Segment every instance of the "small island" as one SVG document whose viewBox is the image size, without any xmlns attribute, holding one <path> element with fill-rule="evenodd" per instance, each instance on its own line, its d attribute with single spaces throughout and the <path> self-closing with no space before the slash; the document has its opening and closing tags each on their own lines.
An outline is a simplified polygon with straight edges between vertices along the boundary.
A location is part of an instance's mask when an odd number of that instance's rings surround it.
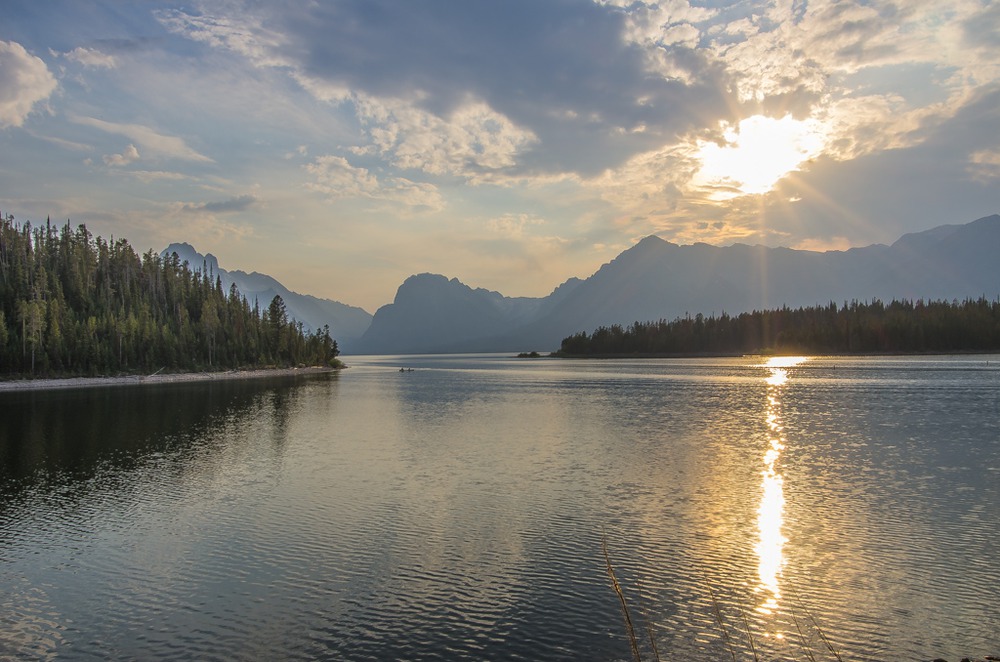
<svg viewBox="0 0 1000 662">
<path fill-rule="evenodd" d="M 258 301 L 250 302 L 233 286 L 226 292 L 219 277 L 207 265 L 193 266 L 181 261 L 176 253 L 162 257 L 151 250 L 140 257 L 125 239 L 105 240 L 90 233 L 84 224 L 72 229 L 68 221 L 59 230 L 50 223 L 37 227 L 0 215 L 0 380 L 58 380 L 86 378 L 121 379 L 130 377 L 150 381 L 179 380 L 169 375 L 189 374 L 186 379 L 231 378 L 278 374 L 273 371 L 327 371 L 341 367 L 338 346 L 327 326 L 311 332 L 289 317 L 283 299 L 275 295 L 263 310 Z"/>
</svg>

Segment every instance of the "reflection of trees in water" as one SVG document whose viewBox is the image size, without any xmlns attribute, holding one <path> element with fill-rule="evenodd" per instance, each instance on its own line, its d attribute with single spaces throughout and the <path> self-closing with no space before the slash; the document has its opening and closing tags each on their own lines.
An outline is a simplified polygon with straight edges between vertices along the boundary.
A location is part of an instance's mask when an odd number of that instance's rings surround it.
<svg viewBox="0 0 1000 662">
<path fill-rule="evenodd" d="M 211 591 L 218 567 L 233 567 L 247 577 L 246 563 L 226 566 L 229 553 L 250 561 L 258 550 L 240 549 L 248 502 L 269 496 L 268 489 L 281 477 L 284 458 L 304 403 L 332 397 L 336 378 L 308 377 L 4 394 L 0 399 L 0 549 L 11 568 L 0 568 L 0 609 L 6 620 L 0 636 L 0 659 L 43 659 L 66 654 L 72 657 L 160 657 L 189 643 L 189 614 L 177 615 L 176 606 L 197 594 L 198 609 L 217 600 L 228 606 L 224 579 L 218 592 Z M 155 620 L 159 627 L 141 642 L 131 637 Z M 171 638 L 182 627 L 184 642 Z M 169 640 L 169 650 L 156 646 Z"/>
<path fill-rule="evenodd" d="M 0 493 L 9 498 L 33 483 L 58 474 L 60 482 L 91 480 L 99 471 L 131 469 L 154 455 L 165 454 L 183 460 L 191 457 L 196 446 L 198 453 L 222 453 L 224 446 L 243 436 L 223 435 L 223 431 L 248 422 L 272 439 L 274 453 L 281 453 L 289 416 L 303 378 L 235 380 L 154 386 L 96 388 L 2 394 L 0 409 Z"/>
</svg>

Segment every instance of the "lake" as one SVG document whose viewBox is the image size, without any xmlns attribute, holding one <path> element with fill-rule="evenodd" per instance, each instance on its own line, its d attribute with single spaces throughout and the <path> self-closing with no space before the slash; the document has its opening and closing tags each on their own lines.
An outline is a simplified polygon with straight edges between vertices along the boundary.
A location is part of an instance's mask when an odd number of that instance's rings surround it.
<svg viewBox="0 0 1000 662">
<path fill-rule="evenodd" d="M 833 660 L 832 646 L 844 660 L 924 660 L 1000 653 L 1000 356 L 766 359 L 593 360 L 518 359 L 496 355 L 447 356 L 344 357 L 350 368 L 338 374 L 279 379 L 0 394 L 0 659 L 631 660 L 628 632 L 606 565 L 609 560 L 626 599 L 643 659 L 653 659 L 652 639 L 662 659 Z"/>
</svg>

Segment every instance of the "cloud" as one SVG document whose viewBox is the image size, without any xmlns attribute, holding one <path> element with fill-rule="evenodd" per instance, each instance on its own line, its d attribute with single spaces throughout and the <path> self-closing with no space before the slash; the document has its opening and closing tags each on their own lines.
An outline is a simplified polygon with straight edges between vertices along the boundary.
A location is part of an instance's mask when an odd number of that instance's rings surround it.
<svg viewBox="0 0 1000 662">
<path fill-rule="evenodd" d="M 191 209 L 188 203 L 173 203 L 161 222 L 157 223 L 151 232 L 159 237 L 162 245 L 175 241 L 180 237 L 196 246 L 211 245 L 223 245 L 231 247 L 236 243 L 255 236 L 255 230 L 253 226 L 238 219 L 234 221 L 209 213 Z"/>
<path fill-rule="evenodd" d="M 313 182 L 307 184 L 307 188 L 325 194 L 329 200 L 336 200 L 357 198 L 391 202 L 410 208 L 424 208 L 430 210 L 441 210 L 444 206 L 444 201 L 437 188 L 429 184 L 416 182 L 400 177 L 378 177 L 366 168 L 353 166 L 343 157 L 332 155 L 319 157 L 304 168 L 315 178 Z"/>
<path fill-rule="evenodd" d="M 90 149 L 63 162 L 76 170 L 85 155 L 119 181 L 98 194 L 107 196 L 138 186 L 147 201 L 162 194 L 178 220 L 194 225 L 200 217 L 233 220 L 244 210 L 262 228 L 264 205 L 236 193 L 251 191 L 318 229 L 331 204 L 342 223 L 356 223 L 372 235 L 410 244 L 418 224 L 397 222 L 408 213 L 422 214 L 419 237 L 430 246 L 442 236 L 461 235 L 475 256 L 494 246 L 533 246 L 546 235 L 573 238 L 573 252 L 600 243 L 609 252 L 653 231 L 674 241 L 783 242 L 884 240 L 895 233 L 877 228 L 963 221 L 967 209 L 995 205 L 999 168 L 996 111 L 979 102 L 983 88 L 1000 80 L 999 4 L 980 0 L 707 0 L 512 0 L 506 3 L 401 3 L 395 0 L 286 1 L 280 7 L 262 0 L 193 1 L 103 16 L 103 34 L 121 35 L 123 40 L 92 40 L 93 30 L 83 21 L 54 38 L 44 25 L 33 32 L 14 25 L 12 34 L 34 34 L 38 42 L 20 41 L 38 53 L 54 53 L 52 72 L 62 76 L 56 97 L 71 125 L 43 124 L 69 147 Z M 712 143 L 724 146 L 725 130 L 752 116 L 816 123 L 825 140 L 821 152 L 778 182 L 779 191 L 750 196 L 733 185 L 731 172 L 719 176 L 728 200 L 693 185 Z M 207 189 L 203 165 L 214 158 L 227 179 Z M 45 109 L 44 97 L 18 114 Z M 943 215 L 949 203 L 960 218 Z"/>
<path fill-rule="evenodd" d="M 967 45 L 971 47 L 980 47 L 992 49 L 1000 48 L 1000 4 L 994 3 L 984 3 L 982 11 L 966 18 L 962 23 L 963 36 Z"/>
<path fill-rule="evenodd" d="M 318 99 L 354 105 L 374 148 L 384 146 L 388 137 L 396 147 L 385 155 L 404 166 L 433 174 L 457 172 L 474 179 L 481 171 L 494 172 L 499 168 L 507 175 L 576 172 L 594 174 L 688 131 L 706 119 L 717 120 L 729 114 L 722 71 L 693 49 L 695 27 L 679 18 L 670 44 L 660 40 L 654 51 L 630 38 L 623 10 L 585 2 L 516 0 L 502 5 L 476 3 L 403 5 L 385 0 L 348 0 L 336 3 L 291 3 L 278 11 L 266 3 L 245 2 L 223 6 L 203 4 L 198 12 L 171 11 L 158 14 L 163 25 L 173 32 L 243 56 L 257 67 L 272 67 L 285 71 Z M 705 12 L 688 11 L 692 18 Z"/>
<path fill-rule="evenodd" d="M 88 68 L 101 68 L 112 69 L 117 67 L 117 59 L 115 56 L 106 54 L 98 50 L 90 48 L 78 47 L 73 50 L 64 54 L 67 59 L 78 63 Z"/>
<path fill-rule="evenodd" d="M 130 170 L 127 174 L 145 183 L 149 183 L 157 181 L 180 181 L 192 178 L 191 176 L 182 173 L 167 171 Z"/>
<path fill-rule="evenodd" d="M 969 169 L 975 178 L 981 181 L 1000 180 L 1000 150 L 979 150 L 970 155 L 970 164 Z"/>
<path fill-rule="evenodd" d="M 458 107 L 444 119 L 408 104 L 397 101 L 380 102 L 374 99 L 358 100 L 358 114 L 365 126 L 370 142 L 369 150 L 385 156 L 398 168 L 416 170 L 435 175 L 453 175 L 467 178 L 473 182 L 492 179 L 515 165 L 519 154 L 538 139 L 532 133 L 519 128 L 481 102 L 470 101 Z"/>
<path fill-rule="evenodd" d="M 73 151 L 88 152 L 93 150 L 93 146 L 87 144 L 69 140 L 49 135 L 40 134 L 32 131 L 27 131 L 32 137 L 57 145 L 61 148 Z"/>
<path fill-rule="evenodd" d="M 121 154 L 103 155 L 103 160 L 106 165 L 114 167 L 119 167 L 127 165 L 139 160 L 140 156 L 138 151 L 134 144 L 129 144 Z"/>
<path fill-rule="evenodd" d="M 28 53 L 19 43 L 0 41 L 0 128 L 20 127 L 38 102 L 45 101 L 57 87 L 57 81 L 41 59 Z"/>
<path fill-rule="evenodd" d="M 855 245 L 847 237 L 837 236 L 825 238 L 821 237 L 807 238 L 790 247 L 799 250 L 819 252 L 836 251 L 844 251 L 849 249 Z"/>
<path fill-rule="evenodd" d="M 230 14 L 226 15 L 224 11 L 227 7 L 216 6 L 212 12 L 207 4 L 197 13 L 189 13 L 182 10 L 155 10 L 154 15 L 165 28 L 195 41 L 202 42 L 212 47 L 230 50 L 246 57 L 259 66 L 286 66 L 291 63 L 279 55 L 280 49 L 288 44 L 288 38 L 278 31 L 264 27 L 264 17 L 252 8 L 251 4 L 238 2 L 229 4 Z"/>
<path fill-rule="evenodd" d="M 858 244 L 890 241 L 915 228 L 927 228 L 946 223 L 966 222 L 996 212 L 999 201 L 994 175 L 1000 172 L 990 161 L 1000 150 L 1000 89 L 999 85 L 976 93 L 953 117 L 928 127 L 924 138 L 906 147 L 870 153 L 849 161 L 821 158 L 816 160 L 809 169 L 790 177 L 778 187 L 783 197 L 800 197 L 793 205 L 782 204 L 777 196 L 764 202 L 755 213 L 755 223 L 779 228 L 798 237 L 839 235 L 851 237 Z"/>
<path fill-rule="evenodd" d="M 826 153 L 846 160 L 923 141 L 929 128 L 955 114 L 968 95 L 970 82 L 996 76 L 989 63 L 997 59 L 991 30 L 999 13 L 979 2 L 812 0 L 808 2 L 750 2 L 724 7 L 694 7 L 685 1 L 599 0 L 595 2 L 513 0 L 503 6 L 464 3 L 457 7 L 432 4 L 403 5 L 387 0 L 346 0 L 336 3 L 290 2 L 278 10 L 263 1 L 237 0 L 228 4 L 202 3 L 195 11 L 177 9 L 156 13 L 162 25 L 174 33 L 246 59 L 252 66 L 283 72 L 316 98 L 352 113 L 360 124 L 359 142 L 342 153 L 375 157 L 414 180 L 456 176 L 474 184 L 511 184 L 537 177 L 575 176 L 588 181 L 635 170 L 634 164 L 681 151 L 701 140 L 720 140 L 720 127 L 754 114 L 822 121 L 828 140 Z M 900 68 L 926 63 L 922 76 L 900 76 Z M 917 84 L 938 103 L 912 99 Z"/>
<path fill-rule="evenodd" d="M 258 198 L 250 193 L 245 195 L 237 196 L 224 201 L 212 202 L 196 204 L 191 203 L 183 205 L 183 210 L 191 212 L 225 213 L 240 212 L 247 210 L 258 202 Z"/>
<path fill-rule="evenodd" d="M 161 134 L 147 127 L 136 124 L 122 124 L 109 122 L 89 117 L 74 116 L 70 119 L 78 124 L 92 127 L 110 133 L 124 136 L 139 144 L 147 151 L 164 157 L 196 162 L 210 163 L 212 160 L 189 147 L 181 138 Z"/>
<path fill-rule="evenodd" d="M 499 235 L 515 238 L 520 238 L 525 234 L 525 230 L 532 226 L 539 226 L 545 224 L 545 220 L 531 214 L 525 213 L 515 214 L 511 213 L 492 218 L 487 221 L 486 225 L 490 230 Z"/>
</svg>

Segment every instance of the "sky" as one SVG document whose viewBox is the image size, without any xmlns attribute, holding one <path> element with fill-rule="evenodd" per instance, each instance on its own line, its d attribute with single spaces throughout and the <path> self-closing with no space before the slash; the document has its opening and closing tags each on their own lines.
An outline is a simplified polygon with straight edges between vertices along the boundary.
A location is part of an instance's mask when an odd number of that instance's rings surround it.
<svg viewBox="0 0 1000 662">
<path fill-rule="evenodd" d="M 412 273 L 438 273 L 511 296 L 544 296 L 569 277 L 586 277 L 643 237 L 654 234 L 674 243 L 753 244 L 824 251 L 893 241 L 903 234 L 1000 213 L 1000 2 L 993 0 L 738 0 L 648 2 L 620 0 L 321 0 L 184 2 L 55 0 L 5 0 L 0 6 L 0 212 L 21 221 L 85 224 L 94 234 L 126 238 L 139 253 L 180 241 L 217 256 L 223 269 L 267 272 L 292 290 L 374 310 L 392 300 L 397 287 Z"/>
</svg>

